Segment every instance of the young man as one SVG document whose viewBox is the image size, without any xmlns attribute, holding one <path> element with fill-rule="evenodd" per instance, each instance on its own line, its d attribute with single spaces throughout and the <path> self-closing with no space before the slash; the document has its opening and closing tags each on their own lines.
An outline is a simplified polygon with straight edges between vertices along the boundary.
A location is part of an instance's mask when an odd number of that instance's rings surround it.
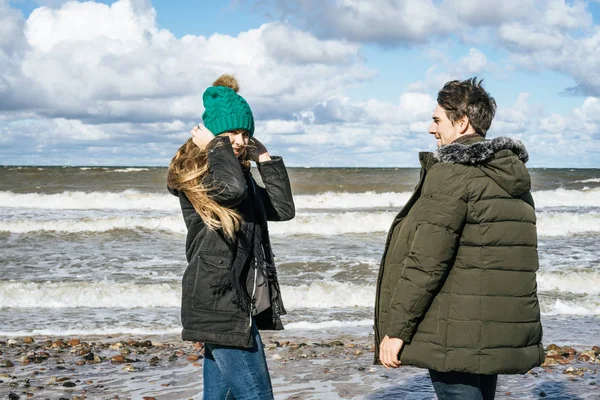
<svg viewBox="0 0 600 400">
<path fill-rule="evenodd" d="M 389 232 L 379 272 L 375 310 L 376 361 L 388 368 L 398 367 L 401 363 L 429 369 L 435 391 L 439 399 L 494 399 L 498 374 L 524 373 L 544 361 L 539 305 L 536 290 L 536 273 L 538 266 L 536 220 L 529 173 L 525 165 L 528 155 L 522 143 L 505 137 L 484 140 L 495 113 L 496 103 L 475 78 L 469 80 L 447 82 L 439 93 L 429 133 L 435 136 L 439 148 L 436 153 L 420 153 L 421 170 L 420 179 L 412 196 L 394 220 Z"/>
</svg>

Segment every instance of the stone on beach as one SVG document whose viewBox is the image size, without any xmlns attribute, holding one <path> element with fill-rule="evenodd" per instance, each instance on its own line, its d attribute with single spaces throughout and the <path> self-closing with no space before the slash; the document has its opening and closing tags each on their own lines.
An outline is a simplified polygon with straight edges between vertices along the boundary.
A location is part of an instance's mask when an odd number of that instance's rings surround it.
<svg viewBox="0 0 600 400">
<path fill-rule="evenodd" d="M 589 371 L 589 369 L 585 368 L 575 368 L 571 366 L 572 367 L 568 367 L 564 372 L 563 370 L 563 374 L 565 374 L 573 376 L 583 376 L 586 371 Z"/>
<path fill-rule="evenodd" d="M 120 342 L 115 342 L 109 346 L 109 349 L 114 350 L 118 350 L 124 345 Z"/>
<path fill-rule="evenodd" d="M 551 357 L 546 357 L 544 362 L 542 365 L 542 367 L 545 367 L 557 365 L 559 364 L 557 360 Z"/>
<path fill-rule="evenodd" d="M 195 351 L 196 350 L 204 349 L 204 344 L 200 342 L 195 342 L 193 347 L 194 347 Z"/>
<path fill-rule="evenodd" d="M 568 356 L 573 356 L 577 354 L 576 350 L 574 348 L 570 347 L 564 347 L 563 346 L 562 351 L 563 356 L 567 357 Z"/>
<path fill-rule="evenodd" d="M 581 352 L 578 356 L 577 359 L 581 361 L 585 361 L 596 362 L 596 354 L 594 350 L 589 350 Z"/>
<path fill-rule="evenodd" d="M 124 363 L 126 362 L 126 358 L 122 355 L 114 355 L 116 356 L 112 356 L 110 359 L 112 363 Z"/>
</svg>

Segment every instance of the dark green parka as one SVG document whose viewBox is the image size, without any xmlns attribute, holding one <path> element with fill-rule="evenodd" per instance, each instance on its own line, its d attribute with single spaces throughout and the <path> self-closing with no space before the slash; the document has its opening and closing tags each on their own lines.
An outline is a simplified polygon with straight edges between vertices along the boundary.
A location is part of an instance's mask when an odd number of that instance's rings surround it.
<svg viewBox="0 0 600 400">
<path fill-rule="evenodd" d="M 389 232 L 379 272 L 375 310 L 375 361 L 378 362 L 378 348 L 383 337 L 400 338 L 406 343 L 400 355 L 401 363 L 441 371 L 456 371 L 482 374 L 523 373 L 543 362 L 542 331 L 537 293 L 536 274 L 538 267 L 536 220 L 529 173 L 525 165 L 529 155 L 521 143 L 505 137 L 486 140 L 477 135 L 469 135 L 432 153 L 420 153 L 421 177 L 412 196 L 394 220 Z"/>
</svg>

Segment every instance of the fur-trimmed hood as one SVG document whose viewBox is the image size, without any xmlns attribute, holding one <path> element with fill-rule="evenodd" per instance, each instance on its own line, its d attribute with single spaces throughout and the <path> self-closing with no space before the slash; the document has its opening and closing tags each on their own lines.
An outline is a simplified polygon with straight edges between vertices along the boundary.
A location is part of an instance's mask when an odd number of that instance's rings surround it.
<svg viewBox="0 0 600 400">
<path fill-rule="evenodd" d="M 494 158 L 495 154 L 503 150 L 510 150 L 520 160 L 524 163 L 528 162 L 529 156 L 522 142 L 508 137 L 499 137 L 491 140 L 482 140 L 469 145 L 458 143 L 454 143 L 441 147 L 434 153 L 434 157 L 437 161 L 445 163 L 453 163 L 471 165 L 484 163 Z"/>
<path fill-rule="evenodd" d="M 467 140 L 456 142 L 439 148 L 433 155 L 436 161 L 443 163 L 470 165 L 476 166 L 513 196 L 521 196 L 531 189 L 531 181 L 529 173 L 525 165 L 529 158 L 527 150 L 521 141 L 505 137 L 500 137 L 489 140 L 485 140 L 479 136 L 474 138 L 466 138 Z"/>
</svg>

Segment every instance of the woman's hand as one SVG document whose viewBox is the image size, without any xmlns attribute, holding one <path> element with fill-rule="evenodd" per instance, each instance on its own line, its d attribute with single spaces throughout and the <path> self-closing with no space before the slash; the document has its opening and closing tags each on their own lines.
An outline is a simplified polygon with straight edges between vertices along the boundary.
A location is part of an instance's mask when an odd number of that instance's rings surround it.
<svg viewBox="0 0 600 400">
<path fill-rule="evenodd" d="M 248 148 L 247 148 L 250 159 L 256 163 L 263 162 L 271 160 L 271 158 L 265 146 L 257 139 L 254 136 L 250 141 Z"/>
<path fill-rule="evenodd" d="M 215 136 L 213 135 L 211 131 L 206 128 L 203 124 L 201 124 L 194 127 L 190 132 L 193 138 L 193 142 L 201 149 L 205 149 L 209 142 L 213 140 Z"/>
</svg>

